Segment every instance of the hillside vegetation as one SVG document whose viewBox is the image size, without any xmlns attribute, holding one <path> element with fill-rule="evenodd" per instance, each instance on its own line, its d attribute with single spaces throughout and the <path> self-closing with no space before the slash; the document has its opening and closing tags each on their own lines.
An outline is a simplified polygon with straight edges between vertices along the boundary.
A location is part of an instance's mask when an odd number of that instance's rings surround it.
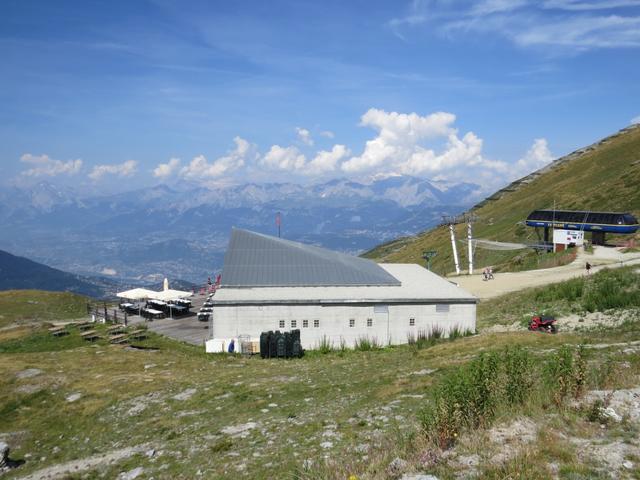
<svg viewBox="0 0 640 480">
<path fill-rule="evenodd" d="M 0 292 L 0 328 L 16 323 L 22 324 L 29 323 L 36 323 L 44 321 L 56 321 L 79 318 L 86 315 L 87 298 L 70 292 L 50 292 L 35 290 L 11 290 Z"/>
<path fill-rule="evenodd" d="M 605 211 L 629 211 L 638 216 L 640 211 L 640 126 L 636 125 L 625 129 L 595 144 L 556 160 L 546 167 L 509 185 L 473 207 L 468 213 L 474 213 L 480 220 L 474 225 L 474 237 L 505 242 L 538 243 L 535 230 L 521 224 L 532 210 L 555 207 L 559 209 Z M 454 270 L 448 227 L 437 227 L 414 237 L 402 238 L 382 245 L 364 254 L 368 258 L 383 262 L 398 262 L 424 263 L 422 256 L 425 250 L 437 250 L 437 255 L 432 262 L 433 271 L 443 274 Z M 542 268 L 562 263 L 566 258 L 555 258 L 545 255 L 538 256 L 532 251 L 491 251 L 477 248 L 475 267 L 480 268 L 487 265 L 496 265 L 505 270 L 517 270 L 527 268 Z M 467 268 L 466 248 L 460 243 L 461 268 Z M 456 229 L 458 239 L 466 239 L 466 225 L 458 225 Z"/>
<path fill-rule="evenodd" d="M 559 473 L 561 478 L 635 478 L 624 464 L 635 466 L 640 455 L 636 441 L 640 426 L 632 408 L 621 401 L 635 393 L 640 371 L 640 324 L 637 317 L 613 328 L 553 335 L 524 332 L 477 335 L 460 339 L 358 351 L 311 352 L 300 360 L 265 360 L 234 355 L 206 355 L 201 347 L 187 345 L 149 333 L 149 338 L 127 348 L 106 343 L 106 325 L 95 325 L 102 339 L 89 345 L 73 327 L 67 337 L 53 338 L 43 326 L 24 326 L 0 332 L 0 437 L 11 445 L 13 459 L 25 461 L 5 478 L 117 478 L 121 472 L 138 472 L 140 478 L 215 478 L 376 479 L 399 478 L 410 472 L 432 473 L 442 480 L 460 478 L 511 478 L 548 479 Z M 606 297 L 619 306 L 621 292 L 636 290 L 637 273 L 629 268 L 594 275 L 598 291 L 606 291 L 610 275 L 619 275 L 626 283 L 617 282 Z M 586 300 L 587 287 L 568 284 L 540 288 L 535 295 L 548 302 Z M 528 300 L 521 291 L 511 304 L 500 299 L 487 301 L 488 310 L 516 318 Z M 600 391 L 623 420 L 609 418 L 593 390 Z"/>
</svg>

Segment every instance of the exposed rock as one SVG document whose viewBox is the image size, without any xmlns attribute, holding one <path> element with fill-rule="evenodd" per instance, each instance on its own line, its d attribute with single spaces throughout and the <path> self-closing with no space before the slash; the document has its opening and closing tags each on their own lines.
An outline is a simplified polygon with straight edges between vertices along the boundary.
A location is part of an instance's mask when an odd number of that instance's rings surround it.
<svg viewBox="0 0 640 480">
<path fill-rule="evenodd" d="M 404 474 L 401 478 L 400 480 L 439 480 L 436 476 L 428 474 Z"/>
<path fill-rule="evenodd" d="M 10 449 L 9 445 L 5 442 L 0 442 L 0 471 L 8 467 L 9 457 L 9 453 Z"/>
<path fill-rule="evenodd" d="M 74 402 L 78 400 L 82 397 L 82 394 L 80 393 L 74 393 L 69 395 L 65 398 L 67 402 Z"/>
<path fill-rule="evenodd" d="M 25 379 L 34 377 L 39 375 L 43 373 L 43 371 L 39 369 L 35 368 L 31 368 L 16 373 L 16 378 L 21 379 Z"/>
<path fill-rule="evenodd" d="M 121 473 L 118 478 L 120 480 L 133 480 L 137 478 L 141 475 L 142 475 L 144 471 L 143 467 L 137 467 L 132 470 L 125 472 Z"/>
<path fill-rule="evenodd" d="M 407 462 L 399 457 L 395 457 L 390 463 L 387 468 L 387 472 L 390 476 L 395 477 L 397 476 L 405 470 L 407 466 Z"/>
<path fill-rule="evenodd" d="M 587 404 L 592 403 L 596 400 L 604 402 L 619 417 L 626 415 L 632 421 L 640 421 L 640 386 L 632 389 L 610 390 L 596 390 L 588 392 L 583 401 Z"/>
<path fill-rule="evenodd" d="M 333 442 L 327 441 L 320 443 L 320 447 L 324 449 L 328 449 L 333 447 Z"/>
<path fill-rule="evenodd" d="M 196 392 L 197 390 L 194 388 L 190 388 L 180 393 L 175 395 L 172 397 L 174 400 L 183 401 L 190 399 Z"/>
<path fill-rule="evenodd" d="M 622 417 L 619 415 L 617 413 L 612 407 L 609 407 L 605 408 L 601 408 L 600 415 L 604 418 L 610 420 L 612 420 L 618 423 L 622 421 Z"/>
<path fill-rule="evenodd" d="M 257 424 L 254 422 L 247 422 L 249 423 L 232 426 L 228 426 L 221 429 L 221 432 L 232 436 L 237 436 L 243 438 L 249 435 L 252 429 L 256 428 Z"/>
</svg>

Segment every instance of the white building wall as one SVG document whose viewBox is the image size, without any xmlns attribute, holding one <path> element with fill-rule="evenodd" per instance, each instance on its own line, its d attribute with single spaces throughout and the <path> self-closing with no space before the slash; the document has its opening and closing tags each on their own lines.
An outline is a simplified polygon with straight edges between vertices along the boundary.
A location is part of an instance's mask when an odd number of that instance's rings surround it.
<svg viewBox="0 0 640 480">
<path fill-rule="evenodd" d="M 435 304 L 418 304 L 416 305 L 388 305 L 386 314 L 382 305 L 375 309 L 373 305 L 358 306 L 340 305 L 325 306 L 315 305 L 215 306 L 211 328 L 212 338 L 227 340 L 245 334 L 256 340 L 262 332 L 272 330 L 288 331 L 296 328 L 300 330 L 302 346 L 306 349 L 316 348 L 324 337 L 336 347 L 340 346 L 342 341 L 348 347 L 353 347 L 358 339 L 363 338 L 375 339 L 381 345 L 407 343 L 409 335 L 418 336 L 419 331 L 430 331 L 435 325 L 443 331 L 445 335 L 453 328 L 475 331 L 476 319 L 476 304 L 442 304 L 438 312 Z M 410 325 L 410 318 L 415 319 L 414 325 Z M 350 327 L 350 320 L 354 321 L 354 326 Z"/>
</svg>

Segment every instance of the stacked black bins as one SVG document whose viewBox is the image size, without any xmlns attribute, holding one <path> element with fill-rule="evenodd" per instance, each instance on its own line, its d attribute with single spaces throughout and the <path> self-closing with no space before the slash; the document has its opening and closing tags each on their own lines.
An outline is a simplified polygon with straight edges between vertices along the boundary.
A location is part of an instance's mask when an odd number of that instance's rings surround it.
<svg viewBox="0 0 640 480">
<path fill-rule="evenodd" d="M 262 358 L 299 358 L 303 356 L 304 352 L 301 346 L 300 335 L 300 330 L 294 330 L 290 332 L 270 331 L 261 333 L 260 338 L 260 354 Z"/>
</svg>

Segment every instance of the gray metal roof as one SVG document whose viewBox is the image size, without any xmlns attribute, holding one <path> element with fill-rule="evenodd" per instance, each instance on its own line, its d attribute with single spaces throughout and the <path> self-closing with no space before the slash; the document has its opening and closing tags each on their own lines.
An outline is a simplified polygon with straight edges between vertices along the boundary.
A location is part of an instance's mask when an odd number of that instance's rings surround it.
<svg viewBox="0 0 640 480">
<path fill-rule="evenodd" d="M 232 232 L 228 248 L 225 254 L 222 276 L 222 286 L 231 287 L 280 287 L 303 286 L 378 286 L 401 285 L 397 279 L 373 261 L 283 239 L 234 228 Z"/>
</svg>

